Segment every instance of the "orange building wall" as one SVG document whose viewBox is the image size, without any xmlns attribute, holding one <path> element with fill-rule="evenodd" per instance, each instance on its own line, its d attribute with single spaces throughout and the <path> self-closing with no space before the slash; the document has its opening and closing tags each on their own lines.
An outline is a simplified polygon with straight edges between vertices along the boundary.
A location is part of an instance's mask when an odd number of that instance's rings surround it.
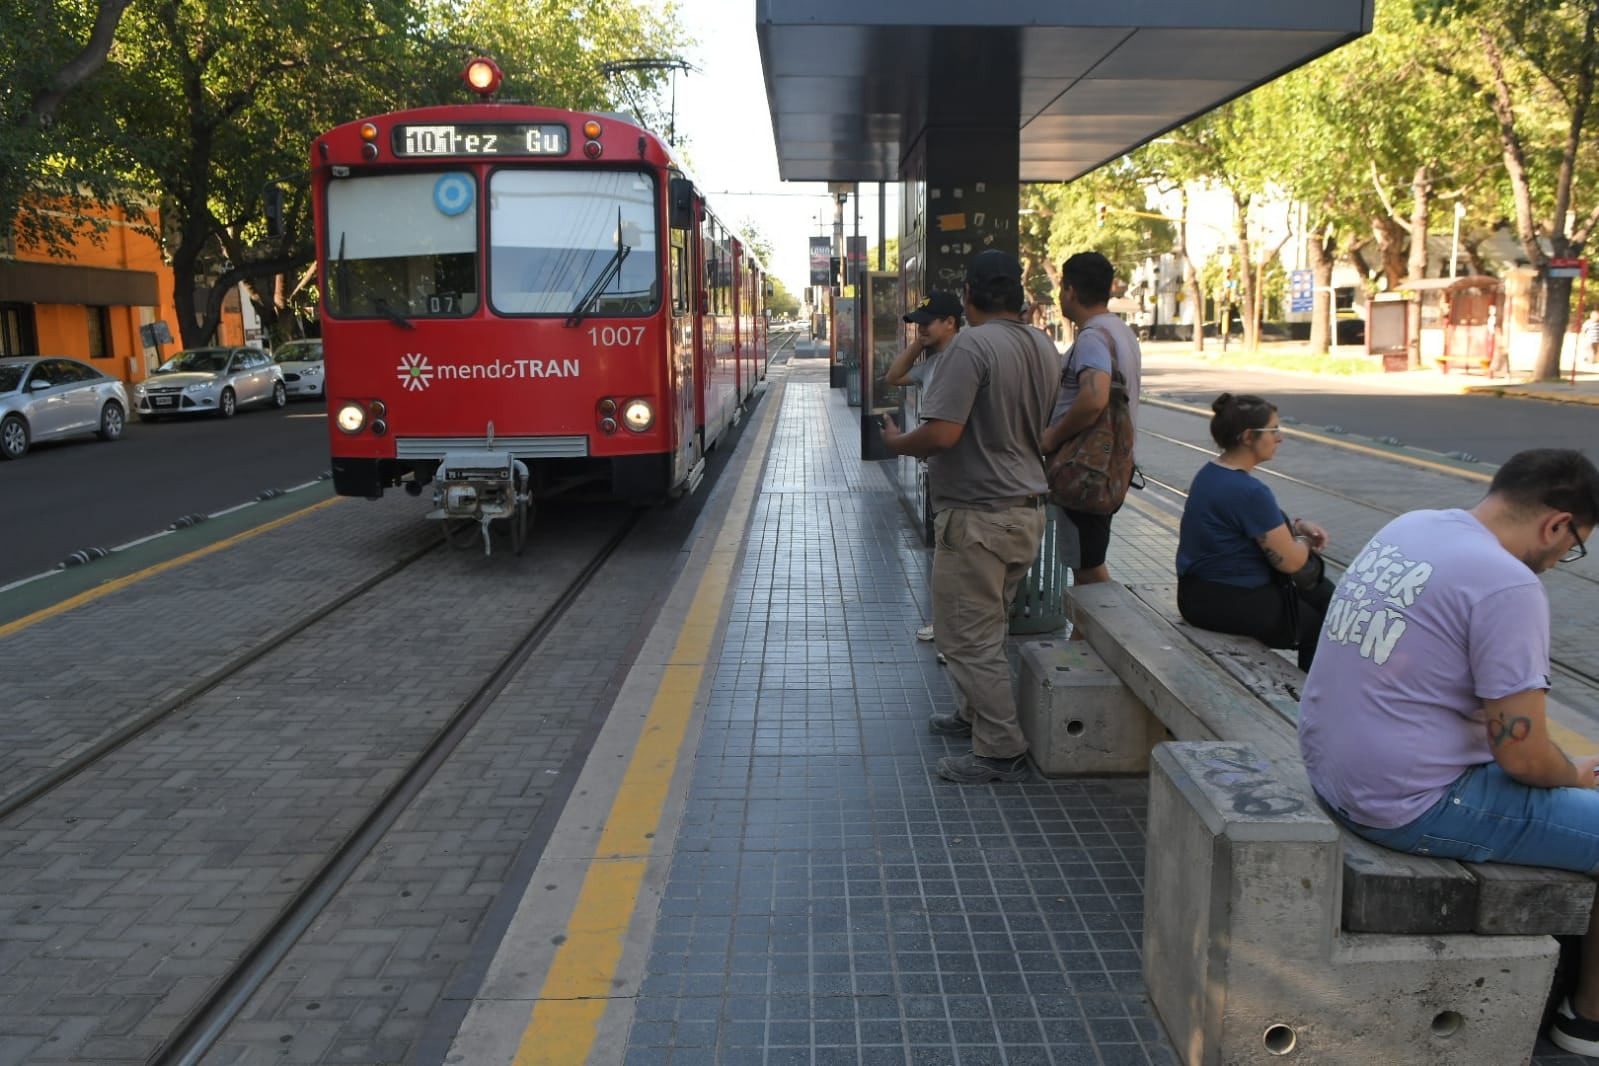
<svg viewBox="0 0 1599 1066">
<path fill-rule="evenodd" d="M 140 307 L 115 306 L 108 308 L 110 324 L 107 340 L 109 359 L 89 359 L 88 309 L 80 305 L 34 305 L 34 324 L 40 354 L 80 358 L 110 375 L 129 382 L 142 381 L 157 363 L 155 350 L 143 348 L 138 331 L 145 318 Z M 127 224 L 125 212 L 115 208 L 105 208 L 96 213 L 113 221 L 100 246 L 84 235 L 78 236 L 66 260 L 18 243 L 17 260 L 47 263 L 71 263 L 82 266 L 141 271 L 155 274 L 160 305 L 150 309 L 151 321 L 166 321 L 175 341 L 160 348 L 160 359 L 168 358 L 180 348 L 172 271 L 162 260 L 157 240 Z M 217 344 L 243 344 L 244 329 L 236 291 L 225 300 Z"/>
</svg>

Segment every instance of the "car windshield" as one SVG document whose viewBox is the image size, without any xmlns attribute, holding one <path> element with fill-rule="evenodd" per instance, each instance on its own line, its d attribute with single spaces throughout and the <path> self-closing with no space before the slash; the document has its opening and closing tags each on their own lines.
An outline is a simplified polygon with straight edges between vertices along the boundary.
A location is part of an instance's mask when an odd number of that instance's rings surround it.
<svg viewBox="0 0 1599 1066">
<path fill-rule="evenodd" d="M 323 360 L 323 347 L 321 341 L 297 341 L 287 343 L 277 350 L 274 356 L 275 361 L 280 364 L 285 363 L 319 362 Z"/>
<path fill-rule="evenodd" d="M 16 391 L 20 386 L 25 367 L 18 365 L 2 365 L 0 369 L 0 393 Z"/>
<path fill-rule="evenodd" d="M 503 314 L 570 315 L 581 311 L 604 315 L 641 315 L 654 310 L 659 296 L 656 187 L 652 177 L 644 172 L 540 169 L 501 169 L 492 175 L 489 186 L 490 296 L 495 310 Z"/>
<path fill-rule="evenodd" d="M 387 318 L 404 327 L 416 317 L 458 317 L 472 314 L 478 308 L 478 235 L 477 186 L 471 173 L 446 171 L 361 176 L 331 182 L 327 189 L 326 265 L 328 288 L 327 308 L 336 316 Z"/>
<path fill-rule="evenodd" d="M 225 349 L 197 349 L 180 351 L 156 370 L 156 373 L 198 372 L 203 373 L 219 373 L 226 370 L 229 359 L 229 352 Z"/>
</svg>

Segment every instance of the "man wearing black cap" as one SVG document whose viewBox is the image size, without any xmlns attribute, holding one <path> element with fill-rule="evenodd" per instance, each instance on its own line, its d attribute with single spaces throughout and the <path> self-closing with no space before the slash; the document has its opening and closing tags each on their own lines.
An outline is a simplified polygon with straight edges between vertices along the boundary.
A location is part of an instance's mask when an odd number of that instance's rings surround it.
<svg viewBox="0 0 1599 1066">
<path fill-rule="evenodd" d="M 928 458 L 936 537 L 932 589 L 937 646 L 946 657 L 956 692 L 956 712 L 931 716 L 929 726 L 935 735 L 972 737 L 972 752 L 939 760 L 937 774 L 951 781 L 974 784 L 1028 779 L 1026 739 L 1020 730 L 1005 647 L 1010 602 L 1037 555 L 1045 525 L 1045 479 L 1041 442 L 1059 387 L 1059 355 L 1046 335 L 1021 321 L 1024 298 L 1021 265 L 1015 256 L 992 248 L 975 256 L 966 267 L 965 310 L 972 327 L 961 332 L 940 356 L 935 377 L 921 400 L 922 426 L 904 434 L 886 417 L 882 439 L 892 452 Z"/>
<path fill-rule="evenodd" d="M 903 321 L 917 326 L 916 336 L 892 363 L 885 374 L 885 383 L 890 386 L 917 385 L 925 390 L 930 384 L 939 354 L 948 347 L 960 330 L 963 308 L 960 299 L 952 293 L 934 292 L 914 309 L 903 316 Z"/>
<path fill-rule="evenodd" d="M 939 356 L 959 332 L 964 308 L 959 297 L 949 292 L 934 292 L 914 309 L 903 316 L 903 321 L 917 326 L 916 335 L 885 372 L 885 383 L 890 387 L 916 386 L 925 391 L 931 383 Z M 934 625 L 929 623 L 916 630 L 917 640 L 930 641 L 935 639 Z M 940 663 L 948 662 L 941 651 L 937 656 Z"/>
</svg>

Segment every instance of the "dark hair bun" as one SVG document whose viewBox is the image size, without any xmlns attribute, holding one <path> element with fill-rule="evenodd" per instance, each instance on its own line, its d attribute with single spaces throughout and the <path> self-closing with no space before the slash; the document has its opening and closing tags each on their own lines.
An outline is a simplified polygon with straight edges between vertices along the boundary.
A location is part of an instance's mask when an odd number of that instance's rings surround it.
<svg viewBox="0 0 1599 1066">
<path fill-rule="evenodd" d="M 1212 405 L 1212 411 L 1218 414 L 1233 403 L 1234 398 L 1231 393 L 1224 392 L 1216 398 Z"/>
</svg>

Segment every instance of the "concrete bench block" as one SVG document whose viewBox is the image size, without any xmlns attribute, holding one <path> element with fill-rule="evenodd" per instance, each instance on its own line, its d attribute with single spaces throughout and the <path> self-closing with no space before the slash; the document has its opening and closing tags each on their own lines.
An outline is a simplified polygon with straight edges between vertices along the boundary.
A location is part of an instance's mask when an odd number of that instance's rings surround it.
<svg viewBox="0 0 1599 1066">
<path fill-rule="evenodd" d="M 1164 729 L 1087 642 L 1058 640 L 1025 643 L 1020 647 L 1019 724 L 1028 741 L 1032 760 L 1045 776 L 1145 773 L 1151 745 L 1164 737 Z"/>
<path fill-rule="evenodd" d="M 1550 936 L 1517 936 L 1348 934 L 1339 931 L 1341 858 L 1338 829 L 1295 777 L 1279 772 L 1248 745 L 1222 742 L 1160 743 L 1152 759 L 1145 894 L 1144 973 L 1150 996 L 1183 1062 L 1192 1066 L 1283 1062 L 1484 1065 L 1524 1062 L 1532 1051 L 1558 947 Z"/>
</svg>

